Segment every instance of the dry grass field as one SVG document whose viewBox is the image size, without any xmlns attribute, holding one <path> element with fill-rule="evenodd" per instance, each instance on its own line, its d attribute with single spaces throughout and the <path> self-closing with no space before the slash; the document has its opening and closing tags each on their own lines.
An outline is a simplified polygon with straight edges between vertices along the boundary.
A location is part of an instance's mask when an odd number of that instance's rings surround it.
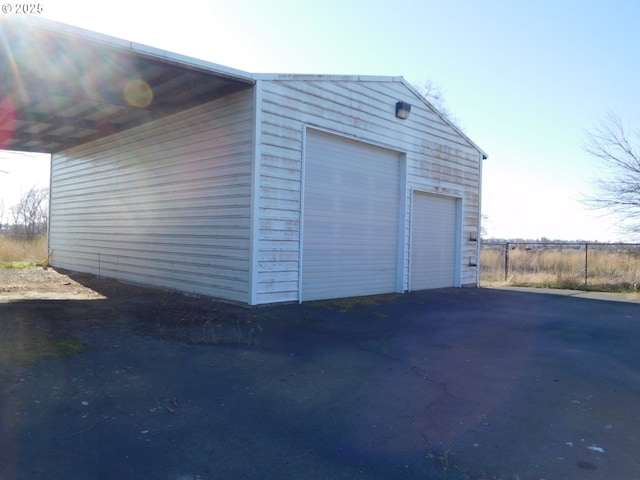
<svg viewBox="0 0 640 480">
<path fill-rule="evenodd" d="M 31 241 L 16 239 L 9 236 L 0 236 L 0 268 L 26 268 L 32 266 L 45 264 L 47 260 L 47 236 L 43 235 Z"/>
<path fill-rule="evenodd" d="M 604 245 L 589 245 L 585 253 L 585 245 L 557 245 L 527 249 L 523 244 L 509 250 L 508 269 L 507 277 L 505 280 L 505 246 L 483 246 L 481 256 L 481 284 L 486 286 L 497 285 L 530 286 L 590 290 L 635 292 L 640 290 L 640 246 Z"/>
</svg>

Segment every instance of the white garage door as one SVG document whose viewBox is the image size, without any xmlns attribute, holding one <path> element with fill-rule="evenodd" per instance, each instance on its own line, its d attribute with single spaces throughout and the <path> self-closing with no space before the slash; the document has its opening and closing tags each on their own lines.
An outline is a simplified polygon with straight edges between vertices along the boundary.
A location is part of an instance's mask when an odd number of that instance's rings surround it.
<svg viewBox="0 0 640 480">
<path fill-rule="evenodd" d="M 415 290 L 456 286 L 456 254 L 458 242 L 457 235 L 457 199 L 453 198 L 414 192 L 412 208 L 411 261 L 411 280 L 410 289 Z"/>
<path fill-rule="evenodd" d="M 400 153 L 310 130 L 307 134 L 304 197 L 302 300 L 313 300 L 395 292 L 396 288 L 399 227 L 400 171 Z"/>
</svg>

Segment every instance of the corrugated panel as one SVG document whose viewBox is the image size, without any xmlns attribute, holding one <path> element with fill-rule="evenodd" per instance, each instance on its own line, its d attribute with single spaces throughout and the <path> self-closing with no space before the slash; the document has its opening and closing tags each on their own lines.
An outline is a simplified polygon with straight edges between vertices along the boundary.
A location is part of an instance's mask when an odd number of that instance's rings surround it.
<svg viewBox="0 0 640 480">
<path fill-rule="evenodd" d="M 241 92 L 217 101 L 111 138 L 54 155 L 52 165 L 51 220 L 50 243 L 52 251 L 51 265 L 139 283 L 171 288 L 243 302 L 248 302 L 252 140 L 252 92 Z"/>
<path fill-rule="evenodd" d="M 302 300 L 312 300 L 394 292 L 396 287 L 398 248 L 398 220 L 400 192 L 400 155 L 395 152 L 317 132 L 309 131 L 307 136 L 305 166 Z"/>
<path fill-rule="evenodd" d="M 457 235 L 457 200 L 453 198 L 414 192 L 412 209 L 411 264 L 411 289 L 415 290 L 456 286 L 456 269 L 461 267 L 456 263 Z"/>
</svg>

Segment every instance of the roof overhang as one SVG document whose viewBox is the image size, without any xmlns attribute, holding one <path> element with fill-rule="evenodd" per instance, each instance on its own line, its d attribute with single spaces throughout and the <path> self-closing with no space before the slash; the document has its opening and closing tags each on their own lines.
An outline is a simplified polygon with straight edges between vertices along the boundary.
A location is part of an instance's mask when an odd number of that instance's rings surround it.
<svg viewBox="0 0 640 480">
<path fill-rule="evenodd" d="M 251 87 L 255 82 L 251 74 L 57 23 L 36 18 L 22 18 L 15 16 L 0 16 L 0 149 L 19 151 L 54 153 L 104 137 L 214 100 L 237 91 Z"/>
</svg>

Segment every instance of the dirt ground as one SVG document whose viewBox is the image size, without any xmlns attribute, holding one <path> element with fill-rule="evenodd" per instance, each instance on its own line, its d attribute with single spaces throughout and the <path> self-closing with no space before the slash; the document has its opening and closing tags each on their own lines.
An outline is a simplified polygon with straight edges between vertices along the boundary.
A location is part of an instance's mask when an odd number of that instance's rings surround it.
<svg viewBox="0 0 640 480">
<path fill-rule="evenodd" d="M 37 267 L 24 269 L 0 269 L 0 302 L 18 299 L 80 299 L 101 298 L 100 294 L 91 288 L 78 282 L 68 275 L 49 268 Z M 92 279 L 97 289 L 101 287 L 95 282 L 101 282 L 101 279 Z M 112 283 L 107 280 L 102 280 L 102 283 Z"/>
</svg>

